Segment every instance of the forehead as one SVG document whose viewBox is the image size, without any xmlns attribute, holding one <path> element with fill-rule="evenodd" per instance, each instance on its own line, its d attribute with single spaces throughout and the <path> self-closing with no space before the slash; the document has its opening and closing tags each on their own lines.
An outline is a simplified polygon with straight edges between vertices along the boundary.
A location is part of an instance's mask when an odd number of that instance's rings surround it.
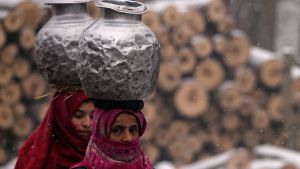
<svg viewBox="0 0 300 169">
<path fill-rule="evenodd" d="M 115 120 L 114 125 L 132 125 L 137 124 L 137 120 L 135 116 L 131 114 L 127 113 L 122 113 L 118 115 Z"/>
</svg>

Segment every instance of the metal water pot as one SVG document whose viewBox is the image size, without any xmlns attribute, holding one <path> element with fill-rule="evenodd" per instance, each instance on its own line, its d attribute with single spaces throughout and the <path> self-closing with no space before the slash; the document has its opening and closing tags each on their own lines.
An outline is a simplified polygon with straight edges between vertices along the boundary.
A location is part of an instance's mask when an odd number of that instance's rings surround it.
<svg viewBox="0 0 300 169">
<path fill-rule="evenodd" d="M 50 19 L 38 33 L 37 36 L 35 48 L 35 58 L 37 66 L 40 72 L 45 79 L 49 84 L 62 85 L 76 85 L 80 84 L 80 80 L 76 68 L 76 61 L 79 56 L 79 39 L 83 32 L 87 27 L 93 23 L 93 19 L 88 15 L 87 8 L 87 4 L 85 4 L 91 0 L 47 0 L 46 4 L 52 5 L 52 16 Z"/>
<path fill-rule="evenodd" d="M 154 33 L 145 25 L 141 22 L 142 14 L 147 11 L 147 7 L 142 3 L 133 1 L 121 0 L 98 0 L 95 5 L 100 7 L 103 12 L 102 17 L 85 31 L 80 41 L 80 58 L 78 63 L 79 75 L 84 89 L 88 96 L 96 99 L 117 100 L 142 100 L 152 93 L 155 88 L 159 73 L 160 51 L 160 45 Z"/>
</svg>

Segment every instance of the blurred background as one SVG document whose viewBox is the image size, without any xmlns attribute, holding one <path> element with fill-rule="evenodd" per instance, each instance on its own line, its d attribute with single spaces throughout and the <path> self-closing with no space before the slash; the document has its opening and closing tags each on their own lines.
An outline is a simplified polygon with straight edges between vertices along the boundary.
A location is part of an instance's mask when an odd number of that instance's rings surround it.
<svg viewBox="0 0 300 169">
<path fill-rule="evenodd" d="M 143 22 L 155 33 L 161 44 L 161 62 L 160 73 L 156 91 L 145 102 L 144 112 L 148 121 L 148 129 L 142 138 L 144 149 L 158 169 L 178 168 L 187 169 L 293 169 L 300 168 L 300 133 L 299 129 L 300 107 L 300 73 L 299 68 L 300 4 L 299 0 L 144 0 L 150 9 L 143 17 Z M 11 168 L 17 155 L 17 150 L 43 119 L 48 106 L 50 89 L 37 70 L 33 55 L 33 50 L 36 34 L 52 15 L 49 6 L 44 6 L 41 0 L 0 0 L 0 168 Z M 101 14 L 100 10 L 91 2 L 88 6 L 90 15 L 97 20 Z"/>
</svg>

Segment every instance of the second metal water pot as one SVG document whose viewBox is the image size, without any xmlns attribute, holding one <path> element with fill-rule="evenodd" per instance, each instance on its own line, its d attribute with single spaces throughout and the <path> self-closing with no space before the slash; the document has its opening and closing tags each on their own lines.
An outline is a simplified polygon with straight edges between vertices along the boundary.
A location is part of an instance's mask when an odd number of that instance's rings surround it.
<svg viewBox="0 0 300 169">
<path fill-rule="evenodd" d="M 160 44 L 152 31 L 145 25 L 141 21 L 142 14 L 147 11 L 147 7 L 143 4 L 139 2 L 123 0 L 100 0 L 96 2 L 96 6 L 103 8 L 103 16 L 85 31 L 80 41 L 80 58 L 78 63 L 79 75 L 84 89 L 88 96 L 96 99 L 119 100 L 142 100 L 153 92 L 156 84 L 159 72 L 160 52 Z"/>
</svg>

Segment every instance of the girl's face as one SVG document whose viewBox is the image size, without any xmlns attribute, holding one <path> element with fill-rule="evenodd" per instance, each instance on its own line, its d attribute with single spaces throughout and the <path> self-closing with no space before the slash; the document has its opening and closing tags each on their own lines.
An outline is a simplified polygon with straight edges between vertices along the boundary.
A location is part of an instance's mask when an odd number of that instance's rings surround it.
<svg viewBox="0 0 300 169">
<path fill-rule="evenodd" d="M 122 113 L 118 115 L 114 123 L 110 132 L 109 137 L 111 141 L 120 142 L 130 142 L 139 137 L 139 127 L 135 116 L 131 114 L 127 113 Z"/>
<path fill-rule="evenodd" d="M 73 125 L 79 133 L 80 135 L 85 136 L 90 136 L 91 132 L 91 129 L 93 116 L 95 109 L 94 104 L 90 101 L 86 102 L 84 102 L 77 110 L 71 119 L 71 121 Z"/>
</svg>

